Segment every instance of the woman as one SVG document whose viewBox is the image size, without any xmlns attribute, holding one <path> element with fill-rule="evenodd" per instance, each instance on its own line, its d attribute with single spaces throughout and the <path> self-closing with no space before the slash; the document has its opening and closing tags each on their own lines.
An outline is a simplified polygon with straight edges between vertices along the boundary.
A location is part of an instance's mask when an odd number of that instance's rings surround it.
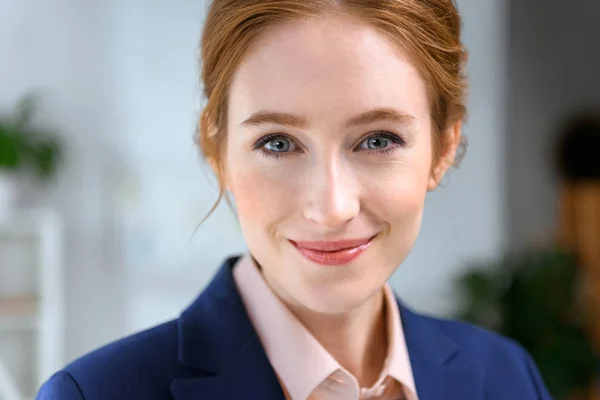
<svg viewBox="0 0 600 400">
<path fill-rule="evenodd" d="M 529 355 L 514 342 L 466 324 L 417 315 L 398 302 L 386 281 L 411 250 L 419 230 L 426 193 L 435 189 L 445 172 L 455 163 L 461 144 L 461 124 L 465 115 L 464 50 L 460 40 L 460 20 L 452 0 L 215 0 L 209 10 L 202 40 L 202 75 L 207 102 L 199 123 L 198 143 L 221 183 L 220 199 L 229 192 L 236 202 L 239 221 L 250 252 L 226 260 L 206 290 L 175 320 L 112 344 L 83 357 L 56 374 L 42 387 L 38 399 L 177 399 L 319 399 L 421 399 L 551 399 Z"/>
</svg>

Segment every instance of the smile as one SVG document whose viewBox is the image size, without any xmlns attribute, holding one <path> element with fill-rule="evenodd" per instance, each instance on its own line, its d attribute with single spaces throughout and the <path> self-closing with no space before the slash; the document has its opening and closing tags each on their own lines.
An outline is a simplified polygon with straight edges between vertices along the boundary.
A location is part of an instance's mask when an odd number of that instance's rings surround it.
<svg viewBox="0 0 600 400">
<path fill-rule="evenodd" d="M 359 256 L 369 247 L 376 235 L 371 237 L 362 239 L 343 240 L 337 241 L 297 241 L 289 240 L 292 245 L 297 249 L 300 254 L 308 260 L 315 263 L 323 265 L 341 265 L 349 263 Z"/>
</svg>

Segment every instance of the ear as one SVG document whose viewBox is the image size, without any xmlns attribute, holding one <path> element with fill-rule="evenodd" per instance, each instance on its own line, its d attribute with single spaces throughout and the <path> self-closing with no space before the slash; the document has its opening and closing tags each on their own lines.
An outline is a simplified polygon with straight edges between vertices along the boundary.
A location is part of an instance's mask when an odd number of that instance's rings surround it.
<svg viewBox="0 0 600 400">
<path fill-rule="evenodd" d="M 462 128 L 462 120 L 458 120 L 439 137 L 439 148 L 437 158 L 433 160 L 430 176 L 428 183 L 427 190 L 432 191 L 436 189 L 445 174 L 454 163 L 458 146 L 460 145 Z"/>
<path fill-rule="evenodd" d="M 205 122 L 205 111 L 202 111 L 202 116 L 198 120 L 197 124 L 195 141 L 200 148 L 205 144 L 209 151 L 203 150 L 202 154 L 205 161 L 209 166 L 213 173 L 226 191 L 230 191 L 229 179 L 225 170 L 225 155 L 223 154 L 219 157 L 218 148 L 212 141 L 213 137 L 218 134 L 218 129 L 209 123 L 203 124 Z M 208 131 L 208 138 L 201 132 Z M 221 163 L 218 162 L 218 157 L 221 158 Z M 207 143 L 204 143 L 206 139 Z"/>
</svg>

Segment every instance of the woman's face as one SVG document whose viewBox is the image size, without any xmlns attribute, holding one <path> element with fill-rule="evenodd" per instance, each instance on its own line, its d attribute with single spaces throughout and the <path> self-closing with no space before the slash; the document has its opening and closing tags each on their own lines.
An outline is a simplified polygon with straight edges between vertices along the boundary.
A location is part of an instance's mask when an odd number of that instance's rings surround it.
<svg viewBox="0 0 600 400">
<path fill-rule="evenodd" d="M 399 49 L 374 29 L 351 18 L 323 17 L 315 20 L 291 22 L 274 27 L 262 37 L 233 78 L 228 107 L 227 146 L 225 159 L 226 185 L 234 197 L 242 230 L 250 251 L 261 266 L 265 278 L 274 291 L 286 302 L 319 312 L 334 313 L 356 309 L 377 293 L 410 251 L 418 235 L 426 192 L 436 186 L 431 176 L 433 147 L 431 119 L 425 84 L 418 72 Z M 348 261 L 321 253 L 301 251 L 294 243 L 372 238 L 357 258 Z M 332 261 L 339 265 L 324 265 L 313 257 Z"/>
</svg>

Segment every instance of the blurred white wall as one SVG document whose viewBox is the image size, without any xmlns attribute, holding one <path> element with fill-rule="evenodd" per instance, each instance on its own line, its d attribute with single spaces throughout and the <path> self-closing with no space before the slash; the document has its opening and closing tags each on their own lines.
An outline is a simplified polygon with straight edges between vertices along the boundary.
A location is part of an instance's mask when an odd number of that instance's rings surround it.
<svg viewBox="0 0 600 400">
<path fill-rule="evenodd" d="M 469 145 L 465 160 L 460 169 L 451 171 L 445 187 L 430 194 L 427 200 L 421 235 L 412 253 L 392 279 L 392 283 L 402 297 L 417 310 L 440 315 L 450 315 L 456 308 L 458 299 L 453 288 L 453 280 L 469 262 L 496 256 L 504 247 L 506 234 L 505 203 L 505 167 L 504 162 L 506 121 L 505 123 L 508 8 L 508 2 L 503 0 L 457 0 L 458 6 L 463 18 L 464 29 L 463 39 L 469 51 L 468 71 L 470 88 L 468 107 L 469 118 L 463 132 L 468 137 Z"/>
<path fill-rule="evenodd" d="M 122 271 L 118 268 L 119 252 L 111 195 L 107 188 L 115 172 L 110 137 L 116 131 L 115 92 L 117 64 L 113 47 L 115 35 L 114 8 L 110 2 L 63 0 L 40 2 L 8 0 L 0 0 L 0 107 L 3 112 L 9 110 L 20 96 L 33 89 L 44 99 L 39 120 L 58 130 L 66 139 L 66 162 L 59 178 L 52 190 L 42 192 L 43 196 L 29 196 L 30 203 L 50 204 L 57 208 L 65 221 L 66 235 L 66 329 L 67 359 L 122 333 L 126 327 L 124 291 L 120 289 Z"/>
<path fill-rule="evenodd" d="M 46 101 L 42 117 L 57 125 L 69 142 L 68 162 L 56 187 L 43 200 L 61 210 L 67 224 L 67 360 L 115 338 L 175 316 L 201 290 L 224 257 L 245 248 L 234 219 L 223 206 L 202 226 L 193 240 L 189 240 L 194 227 L 208 209 L 217 195 L 197 157 L 191 138 L 198 106 L 196 48 L 207 4 L 200 0 L 138 0 L 97 2 L 69 0 L 38 2 L 0 0 L 0 88 L 0 106 L 6 107 L 28 88 L 42 88 Z M 445 187 L 428 196 L 421 237 L 409 258 L 391 280 L 401 296 L 416 309 L 437 314 L 449 314 L 457 303 L 450 282 L 468 259 L 495 255 L 505 242 L 505 133 L 507 1 L 459 0 L 465 26 L 464 39 L 470 50 L 470 118 L 465 130 L 471 144 L 462 168 L 450 174 Z"/>
</svg>

